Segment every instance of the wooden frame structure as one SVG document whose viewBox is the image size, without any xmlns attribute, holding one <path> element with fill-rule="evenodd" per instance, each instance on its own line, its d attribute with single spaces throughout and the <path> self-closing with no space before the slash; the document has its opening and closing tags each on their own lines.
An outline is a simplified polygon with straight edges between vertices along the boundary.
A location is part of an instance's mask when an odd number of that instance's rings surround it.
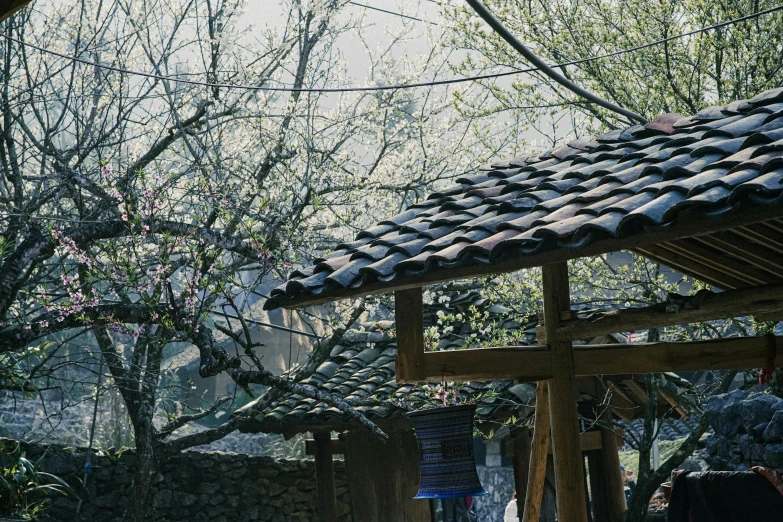
<svg viewBox="0 0 783 522">
<path fill-rule="evenodd" d="M 439 381 L 445 379 L 451 381 L 498 379 L 539 380 L 537 408 L 524 513 L 520 521 L 538 521 L 550 428 L 558 492 L 557 505 L 560 519 L 578 522 L 587 520 L 580 437 L 574 392 L 576 376 L 699 370 L 757 368 L 774 366 L 779 339 L 775 337 L 743 337 L 679 343 L 662 342 L 627 345 L 623 344 L 571 346 L 573 340 L 611 333 L 748 315 L 783 316 L 783 286 L 775 285 L 726 291 L 708 296 L 699 308 L 668 314 L 664 305 L 607 312 L 590 318 L 580 318 L 571 313 L 566 261 L 541 267 L 544 300 L 543 329 L 539 331 L 539 346 L 489 348 L 425 353 L 423 341 L 421 288 L 395 291 L 398 347 L 397 376 L 399 382 Z M 610 503 L 612 521 L 622 520 L 623 503 L 616 499 Z M 619 481 L 619 464 L 616 473 L 605 469 L 604 481 Z"/>
<path fill-rule="evenodd" d="M 303 307 L 349 297 L 394 292 L 398 348 L 396 375 L 400 382 L 501 380 L 540 381 L 539 409 L 532 444 L 528 492 L 541 483 L 541 461 L 551 432 L 559 518 L 568 522 L 584 522 L 587 515 L 574 388 L 579 376 L 775 367 L 779 341 L 776 337 L 744 337 L 683 343 L 576 345 L 572 342 L 608 334 L 750 315 L 764 321 L 783 319 L 783 153 L 778 144 L 782 113 L 770 104 L 783 101 L 783 87 L 721 107 L 709 107 L 689 117 L 666 114 L 641 127 L 613 131 L 591 141 L 577 140 L 541 155 L 497 163 L 478 175 L 459 179 L 456 187 L 434 193 L 426 200 L 358 235 L 356 242 L 340 245 L 333 256 L 293 275 L 287 284 L 274 290 L 264 308 Z M 537 347 L 504 347 L 424 353 L 422 287 L 441 282 L 510 272 L 542 266 L 543 309 Z M 623 250 L 631 251 L 724 290 L 677 303 L 583 315 L 571 309 L 567 261 Z M 611 521 L 619 520 L 613 507 Z"/>
</svg>

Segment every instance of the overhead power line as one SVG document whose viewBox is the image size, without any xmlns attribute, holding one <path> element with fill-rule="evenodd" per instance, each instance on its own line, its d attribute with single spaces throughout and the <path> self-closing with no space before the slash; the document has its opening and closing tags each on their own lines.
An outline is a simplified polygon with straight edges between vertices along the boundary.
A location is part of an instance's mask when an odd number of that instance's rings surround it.
<svg viewBox="0 0 783 522">
<path fill-rule="evenodd" d="M 352 5 L 361 7 L 404 18 L 412 20 L 431 24 L 437 26 L 438 24 L 434 22 L 411 16 L 407 15 L 397 12 L 383 9 L 372 6 L 359 3 L 352 1 L 346 2 Z"/>
<path fill-rule="evenodd" d="M 18 39 L 3 33 L 5 39 L 38 51 L 89 66 L 126 74 L 158 80 L 213 88 L 276 92 L 301 92 L 330 93 L 384 91 L 456 84 L 536 72 L 538 68 L 529 68 L 475 76 L 404 84 L 358 87 L 339 87 L 335 88 L 321 87 L 309 88 L 277 87 L 215 83 L 196 81 L 126 69 L 94 62 L 41 47 Z M 549 67 L 558 68 L 582 64 L 626 54 L 663 44 L 672 41 L 751 20 L 783 9 L 783 4 L 738 18 L 658 40 L 637 46 L 604 54 L 557 64 Z"/>
<path fill-rule="evenodd" d="M 560 85 L 565 87 L 579 96 L 602 107 L 636 121 L 646 124 L 647 120 L 643 117 L 629 110 L 612 103 L 577 85 L 561 74 L 557 72 L 542 60 L 533 52 L 513 35 L 484 5 L 480 0 L 467 0 L 467 2 L 482 19 L 500 36 L 527 60 L 534 65 L 544 74 Z"/>
</svg>

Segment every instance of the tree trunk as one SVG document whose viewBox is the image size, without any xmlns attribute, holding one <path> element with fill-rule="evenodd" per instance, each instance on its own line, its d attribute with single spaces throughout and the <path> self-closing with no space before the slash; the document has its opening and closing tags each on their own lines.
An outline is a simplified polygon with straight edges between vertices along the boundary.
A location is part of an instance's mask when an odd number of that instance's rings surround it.
<svg viewBox="0 0 783 522">
<path fill-rule="evenodd" d="M 154 477 L 157 470 L 154 431 L 151 417 L 142 419 L 135 427 L 136 451 L 136 466 L 133 511 L 129 519 L 135 522 L 142 522 L 149 519 L 149 507 L 152 501 L 151 494 Z"/>
</svg>

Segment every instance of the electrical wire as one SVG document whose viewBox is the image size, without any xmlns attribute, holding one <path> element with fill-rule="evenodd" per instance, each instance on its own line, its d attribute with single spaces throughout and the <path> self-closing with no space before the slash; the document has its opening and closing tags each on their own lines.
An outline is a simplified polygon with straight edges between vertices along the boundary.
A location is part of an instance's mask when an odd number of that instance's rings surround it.
<svg viewBox="0 0 783 522">
<path fill-rule="evenodd" d="M 406 84 L 387 85 L 383 86 L 320 88 L 269 87 L 265 86 L 212 83 L 189 80 L 132 70 L 101 64 L 41 47 L 18 39 L 3 33 L 5 39 L 41 52 L 86 65 L 125 74 L 158 80 L 210 88 L 233 89 L 253 91 L 284 92 L 337 93 L 398 90 L 455 84 L 537 72 L 538 68 L 529 68 L 475 76 Z M 626 54 L 656 46 L 672 41 L 751 20 L 783 9 L 783 4 L 771 8 L 738 18 L 665 38 L 634 47 L 594 56 L 557 64 L 549 67 L 556 68 L 578 65 Z"/>
<path fill-rule="evenodd" d="M 384 13 L 393 15 L 412 20 L 431 24 L 437 26 L 438 24 L 434 22 L 414 17 L 397 12 L 387 10 L 380 8 L 351 1 L 349 1 L 346 3 L 356 6 L 377 11 Z"/>
<path fill-rule="evenodd" d="M 545 75 L 564 87 L 581 97 L 613 112 L 623 115 L 631 120 L 635 120 L 644 124 L 648 123 L 646 119 L 638 114 L 602 98 L 576 84 L 556 71 L 542 60 L 537 55 L 514 36 L 489 10 L 480 0 L 467 0 L 467 2 L 480 17 L 502 38 L 527 60 L 534 65 Z"/>
</svg>

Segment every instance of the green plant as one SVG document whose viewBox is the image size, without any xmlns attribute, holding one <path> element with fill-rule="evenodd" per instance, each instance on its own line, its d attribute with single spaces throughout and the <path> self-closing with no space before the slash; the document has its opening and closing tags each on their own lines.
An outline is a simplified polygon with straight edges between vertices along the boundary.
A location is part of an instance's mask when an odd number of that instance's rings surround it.
<svg viewBox="0 0 783 522">
<path fill-rule="evenodd" d="M 55 475 L 41 471 L 40 467 L 44 456 L 35 461 L 29 460 L 18 442 L 14 442 L 13 448 L 9 448 L 6 442 L 0 440 L 0 461 L 2 465 L 0 472 L 0 516 L 19 518 L 26 520 L 35 520 L 45 506 L 51 495 L 70 495 L 72 491 L 68 484 Z"/>
</svg>

